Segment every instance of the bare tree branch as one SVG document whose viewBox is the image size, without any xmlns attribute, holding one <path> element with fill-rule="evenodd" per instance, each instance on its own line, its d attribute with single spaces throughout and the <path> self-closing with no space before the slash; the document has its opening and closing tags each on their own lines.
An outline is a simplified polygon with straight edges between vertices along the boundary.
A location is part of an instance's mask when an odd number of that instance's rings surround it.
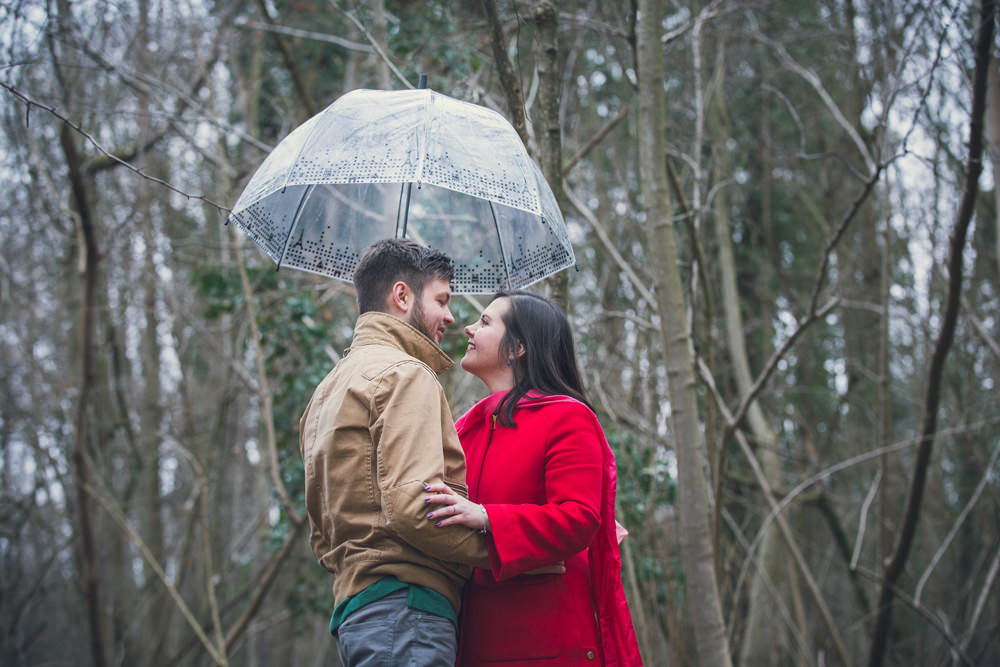
<svg viewBox="0 0 1000 667">
<path fill-rule="evenodd" d="M 639 277 L 629 263 L 625 260 L 617 249 L 605 228 L 593 213 L 586 206 L 568 185 L 564 189 L 567 199 L 578 212 L 590 223 L 602 244 L 622 271 L 626 275 L 633 286 L 643 299 L 652 306 L 656 303 L 653 293 Z"/>
<path fill-rule="evenodd" d="M 879 169 L 867 146 L 853 125 L 849 122 L 832 97 L 823 85 L 822 81 L 816 73 L 798 63 L 788 52 L 782 44 L 763 35 L 756 27 L 756 22 L 752 13 L 748 13 L 754 25 L 755 37 L 765 43 L 770 45 L 784 65 L 789 69 L 804 79 L 816 92 L 835 120 L 850 138 L 855 145 L 866 166 L 869 178 Z"/>
<path fill-rule="evenodd" d="M 291 49 L 280 32 L 275 31 L 270 33 L 275 43 L 278 47 L 286 68 L 291 76 L 294 88 L 309 117 L 314 116 L 318 112 L 302 77 Z M 276 20 L 272 16 L 265 0 L 257 0 L 257 8 L 267 23 L 272 26 L 278 25 Z"/>
<path fill-rule="evenodd" d="M 791 617 L 790 612 L 775 585 L 771 577 L 767 574 L 766 570 L 762 570 L 761 574 L 764 584 L 782 619 L 789 629 L 799 649 L 801 655 L 808 655 L 810 651 L 806 639 Z M 722 510 L 721 516 L 738 542 L 748 553 L 747 557 L 748 561 L 753 561 L 753 556 L 750 552 L 750 545 L 736 520 L 728 510 Z M 729 641 L 732 642 L 736 623 L 730 623 Z"/>
<path fill-rule="evenodd" d="M 813 576 L 785 518 L 780 514 L 775 514 L 779 529 L 798 568 L 824 620 L 827 629 L 843 664 L 849 666 L 853 664 L 849 653 L 818 584 Z M 778 506 L 771 487 L 761 466 L 743 432 L 737 429 L 734 433 L 738 443 L 753 472 L 759 486 L 773 513 Z M 698 370 L 705 385 L 711 390 L 720 411 L 730 428 L 734 427 L 735 421 L 717 388 L 710 370 L 702 359 L 698 359 Z M 748 558 L 752 558 L 753 551 L 749 551 Z"/>
<path fill-rule="evenodd" d="M 968 502 L 954 522 L 947 535 L 938 548 L 917 584 L 914 595 L 914 601 L 919 604 L 923 590 L 931 574 L 951 544 L 965 520 L 981 496 L 993 473 L 993 468 L 1000 453 L 1000 443 L 994 448 L 989 460 L 985 467 L 981 478 Z"/>
<path fill-rule="evenodd" d="M 250 621 L 259 608 L 266 594 L 275 580 L 281 566 L 291 552 L 293 547 L 297 543 L 306 524 L 305 518 L 300 518 L 293 523 L 294 527 L 287 537 L 281 549 L 273 555 L 266 568 L 258 577 L 259 585 L 242 616 L 232 626 L 226 636 L 225 646 L 228 650 L 247 627 Z"/>
<path fill-rule="evenodd" d="M 873 501 L 877 494 L 883 475 L 883 471 L 880 467 L 876 475 L 871 484 L 861 507 L 857 535 L 850 562 L 850 569 L 856 569 L 862 548 L 867 521 L 869 509 Z"/>
<path fill-rule="evenodd" d="M 108 158 L 132 171 L 145 179 L 155 182 L 190 200 L 200 200 L 220 210 L 229 213 L 231 209 L 215 202 L 204 195 L 190 194 L 159 178 L 146 174 L 145 172 L 108 151 L 102 146 L 88 133 L 53 107 L 41 103 L 3 81 L 0 81 L 0 86 L 27 104 L 28 108 L 35 107 L 46 111 L 57 118 L 70 128 L 82 136 L 101 153 Z"/>
<path fill-rule="evenodd" d="M 1000 568 L 1000 548 L 995 553 L 975 606 L 973 614 L 968 623 L 966 633 L 962 640 L 960 649 L 955 649 L 956 654 L 954 664 L 957 664 L 959 659 L 968 660 L 964 653 L 968 648 L 980 619 L 989 595 L 996 592 L 995 586 Z"/>
<path fill-rule="evenodd" d="M 371 46 L 333 35 L 283 26 L 271 23 L 262 23 L 239 18 L 234 24 L 236 27 L 257 30 L 281 33 L 286 35 L 334 44 L 350 50 L 366 53 L 375 53 L 375 49 Z"/>
<path fill-rule="evenodd" d="M 988 332 L 983 323 L 972 311 L 964 295 L 962 302 L 966 312 L 966 316 L 972 324 L 975 331 L 982 341 L 985 343 L 997 360 L 1000 360 L 1000 343 Z"/>
<path fill-rule="evenodd" d="M 750 405 L 763 388 L 776 368 L 778 363 L 812 323 L 824 317 L 839 304 L 839 298 L 833 298 L 818 310 L 813 309 L 807 316 L 800 320 L 795 330 L 789 335 L 778 349 L 774 351 L 755 381 L 750 391 L 741 400 L 740 404 L 733 413 L 733 421 L 731 426 L 727 426 L 720 435 L 719 442 L 722 443 L 727 437 L 730 429 L 739 427 Z"/>
<path fill-rule="evenodd" d="M 506 97 L 508 110 L 513 125 L 525 146 L 529 146 L 529 139 L 526 126 L 523 93 L 518 77 L 514 75 L 512 66 L 506 52 L 506 42 L 496 6 L 495 0 L 482 0 L 482 6 L 490 32 L 491 43 L 495 66 L 499 74 L 501 86 Z"/>
<path fill-rule="evenodd" d="M 775 513 L 782 511 L 799 496 L 812 486 L 844 470 L 887 454 L 903 450 L 918 444 L 919 438 L 915 437 L 902 440 L 886 446 L 877 448 L 846 459 L 826 468 L 803 480 L 790 490 L 784 496 L 763 520 L 752 544 L 756 547 L 763 535 L 763 531 L 773 519 Z M 1000 423 L 1000 418 L 988 420 L 983 420 L 974 424 L 940 430 L 938 434 L 943 436 L 969 432 L 974 429 L 982 428 Z M 740 587 L 738 583 L 734 590 L 738 591 Z"/>
<path fill-rule="evenodd" d="M 971 667 L 975 664 L 966 653 L 963 646 L 958 641 L 932 612 L 917 603 L 902 590 L 897 587 L 893 586 L 895 595 L 910 608 L 930 623 L 949 644 L 963 662 Z M 857 572 L 869 580 L 885 585 L 885 580 L 876 573 L 860 566 Z"/>
<path fill-rule="evenodd" d="M 342 8 L 336 0 L 330 0 L 332 6 L 347 17 L 367 39 L 375 51 L 383 60 L 404 86 L 411 89 L 415 88 L 398 69 L 393 63 L 382 47 L 372 35 L 356 17 L 353 13 Z"/>
<path fill-rule="evenodd" d="M 868 660 L 869 667 L 881 667 L 889 641 L 895 585 L 903 571 L 915 536 L 922 502 L 924 487 L 937 427 L 938 409 L 944 365 L 952 344 L 958 317 L 962 284 L 964 246 L 979 190 L 979 178 L 982 170 L 983 138 L 983 120 L 986 100 L 987 78 L 996 17 L 996 0 L 982 0 L 975 49 L 975 68 L 969 136 L 969 153 L 966 168 L 965 186 L 950 243 L 948 291 L 942 321 L 942 327 L 935 345 L 927 380 L 920 443 L 914 465 L 914 471 L 894 552 L 887 567 L 879 597 L 878 608 Z"/>
<path fill-rule="evenodd" d="M 139 550 L 142 556 L 164 586 L 177 607 L 199 639 L 205 649 L 217 665 L 226 665 L 225 658 L 204 632 L 199 623 L 177 590 L 169 581 L 161 565 L 140 536 L 132 529 L 123 513 L 114 501 L 99 490 L 88 484 L 85 488 L 88 495 L 96 499 L 116 522 L 126 534 L 129 539 Z M 203 488 L 199 493 L 205 493 Z"/>
<path fill-rule="evenodd" d="M 281 476 L 278 458 L 276 436 L 273 413 L 273 401 L 269 382 L 267 378 L 265 359 L 259 331 L 256 320 L 256 309 L 254 305 L 252 291 L 242 254 L 242 245 L 237 237 L 235 228 L 231 226 L 236 248 L 236 257 L 241 280 L 241 284 L 251 331 L 251 340 L 257 363 L 257 384 L 262 404 L 261 409 L 261 418 L 265 425 L 271 476 L 283 508 L 290 518 L 297 523 L 303 520 L 295 509 Z"/>
<path fill-rule="evenodd" d="M 581 148 L 570 158 L 562 168 L 563 177 L 567 176 L 580 160 L 584 157 L 607 136 L 610 132 L 628 113 L 629 108 L 624 105 L 615 116 L 610 120 Z"/>
<path fill-rule="evenodd" d="M 223 631 L 216 594 L 217 575 L 212 554 L 212 544 L 209 519 L 207 494 L 203 490 L 200 494 L 199 503 L 201 513 L 202 539 L 205 579 L 211 621 L 216 641 L 215 645 L 223 666 L 228 666 L 227 645 L 223 637 Z"/>
</svg>

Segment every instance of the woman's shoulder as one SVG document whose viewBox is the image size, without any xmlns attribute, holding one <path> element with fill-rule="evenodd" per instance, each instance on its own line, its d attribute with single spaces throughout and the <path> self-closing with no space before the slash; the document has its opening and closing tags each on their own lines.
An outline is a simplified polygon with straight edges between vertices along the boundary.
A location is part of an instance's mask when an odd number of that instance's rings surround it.
<svg viewBox="0 0 1000 667">
<path fill-rule="evenodd" d="M 550 411 L 557 410 L 569 412 L 577 412 L 584 414 L 594 415 L 593 410 L 585 403 L 571 396 L 555 394 L 544 394 L 534 391 L 529 391 L 518 403 L 518 409 L 525 409 L 538 410 L 549 409 Z"/>
<path fill-rule="evenodd" d="M 531 392 L 519 401 L 515 415 L 515 419 L 520 419 L 522 415 L 527 417 L 535 423 L 543 422 L 555 426 L 571 424 L 576 427 L 590 425 L 597 430 L 602 430 L 598 418 L 592 409 L 585 403 L 575 398 L 564 395 L 546 395 L 535 392 Z"/>
</svg>

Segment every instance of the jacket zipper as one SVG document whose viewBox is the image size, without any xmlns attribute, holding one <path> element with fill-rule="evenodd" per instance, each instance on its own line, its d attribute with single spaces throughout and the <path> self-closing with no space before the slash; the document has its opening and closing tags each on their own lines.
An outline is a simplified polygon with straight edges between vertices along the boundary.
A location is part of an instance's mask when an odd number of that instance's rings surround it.
<svg viewBox="0 0 1000 667">
<path fill-rule="evenodd" d="M 495 413 L 491 415 L 491 423 L 489 437 L 481 460 L 480 469 L 477 477 L 476 494 L 476 498 L 472 499 L 473 502 L 479 502 L 479 491 L 487 454 L 490 447 L 497 422 L 497 415 Z"/>
</svg>

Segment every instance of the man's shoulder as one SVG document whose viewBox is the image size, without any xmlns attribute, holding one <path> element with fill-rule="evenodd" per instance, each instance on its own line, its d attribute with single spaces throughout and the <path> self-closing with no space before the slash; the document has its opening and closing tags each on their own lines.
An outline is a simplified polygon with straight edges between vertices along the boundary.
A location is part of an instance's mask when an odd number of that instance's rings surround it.
<svg viewBox="0 0 1000 667">
<path fill-rule="evenodd" d="M 388 375 L 394 375 L 404 377 L 420 377 L 428 375 L 437 383 L 436 375 L 433 370 L 428 364 L 400 349 L 391 345 L 367 344 L 352 349 L 348 355 L 341 363 L 343 370 L 356 372 L 368 380 L 376 380 L 384 378 Z"/>
</svg>

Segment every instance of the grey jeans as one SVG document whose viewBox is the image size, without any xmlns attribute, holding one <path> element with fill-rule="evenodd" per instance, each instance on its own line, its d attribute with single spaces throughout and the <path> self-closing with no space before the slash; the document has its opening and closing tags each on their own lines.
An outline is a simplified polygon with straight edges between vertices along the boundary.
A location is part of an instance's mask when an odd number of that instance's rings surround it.
<svg viewBox="0 0 1000 667">
<path fill-rule="evenodd" d="M 425 612 L 407 607 L 408 590 L 401 590 L 370 603 L 352 613 L 339 627 L 336 634 L 339 658 L 345 667 L 454 667 L 457 653 L 456 628 L 450 620 Z"/>
</svg>

